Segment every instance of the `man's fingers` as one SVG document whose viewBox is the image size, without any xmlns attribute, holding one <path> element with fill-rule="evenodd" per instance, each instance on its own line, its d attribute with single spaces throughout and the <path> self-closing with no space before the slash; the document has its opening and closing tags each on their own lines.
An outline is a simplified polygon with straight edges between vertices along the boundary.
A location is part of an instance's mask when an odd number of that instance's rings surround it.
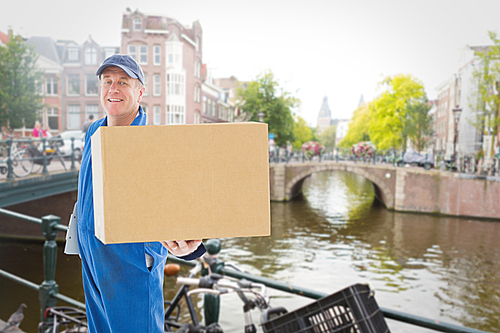
<svg viewBox="0 0 500 333">
<path fill-rule="evenodd" d="M 177 242 L 175 241 L 167 241 L 165 242 L 168 247 L 172 250 L 174 250 L 178 247 L 179 247 Z"/>
</svg>

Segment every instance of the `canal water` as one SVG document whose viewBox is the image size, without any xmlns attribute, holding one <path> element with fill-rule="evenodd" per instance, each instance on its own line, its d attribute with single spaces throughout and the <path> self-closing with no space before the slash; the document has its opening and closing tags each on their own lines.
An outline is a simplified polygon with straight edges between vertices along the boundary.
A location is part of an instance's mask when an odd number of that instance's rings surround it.
<svg viewBox="0 0 500 333">
<path fill-rule="evenodd" d="M 324 172 L 311 175 L 304 184 L 303 198 L 290 203 L 271 203 L 272 233 L 271 237 L 223 239 L 220 259 L 236 264 L 251 273 L 330 294 L 354 283 L 370 283 L 380 307 L 441 321 L 493 332 L 500 332 L 500 222 L 428 215 L 390 212 L 374 201 L 373 185 L 363 177 L 343 172 Z M 43 280 L 41 244 L 0 239 L 0 267 L 38 284 Z M 39 314 L 38 296 L 36 292 L 0 277 L 0 318 L 5 320 L 23 302 L 28 305 L 26 318 L 21 327 L 28 332 L 35 332 Z M 79 259 L 74 256 L 64 256 L 60 247 L 56 277 L 60 292 L 83 302 Z M 241 301 L 234 295 L 226 295 L 221 298 L 221 326 L 228 332 L 242 332 L 244 320 Z M 289 311 L 313 301 L 306 298 L 270 290 L 273 306 L 285 306 Z M 391 320 L 387 320 L 392 332 L 434 332 L 429 330 Z M 174 279 L 166 279 L 164 290 L 166 298 L 173 297 L 176 287 Z M 203 301 L 196 296 L 195 303 L 201 308 Z M 257 310 L 253 315 L 254 321 L 260 322 Z M 181 273 L 188 274 L 184 268 Z"/>
</svg>

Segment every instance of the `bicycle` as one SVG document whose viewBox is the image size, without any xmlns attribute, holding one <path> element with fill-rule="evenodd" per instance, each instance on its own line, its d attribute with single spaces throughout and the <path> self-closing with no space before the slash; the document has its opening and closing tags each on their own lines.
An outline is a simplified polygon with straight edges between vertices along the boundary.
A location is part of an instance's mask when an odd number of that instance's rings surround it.
<svg viewBox="0 0 500 333">
<path fill-rule="evenodd" d="M 0 160 L 0 163 L 6 165 L 0 165 L 0 174 L 4 175 L 8 173 L 9 163 L 10 163 L 12 168 L 12 172 L 15 177 L 20 178 L 28 176 L 31 172 L 33 167 L 33 162 L 29 153 L 26 148 L 26 145 L 21 145 L 22 142 L 16 142 L 16 144 L 10 143 L 10 155 L 8 150 L 4 147 L 0 146 L 0 156 L 8 155 Z"/>
<path fill-rule="evenodd" d="M 270 300 L 266 293 L 266 286 L 243 279 L 237 279 L 214 273 L 198 278 L 193 278 L 201 269 L 201 265 L 197 264 L 191 271 L 188 278 L 178 277 L 176 282 L 182 285 L 172 301 L 165 302 L 168 306 L 165 312 L 165 332 L 173 332 L 171 328 L 178 328 L 177 333 L 212 332 L 223 332 L 222 328 L 215 323 L 205 327 L 200 325 L 191 298 L 193 294 L 203 293 L 219 295 L 223 295 L 235 292 L 243 303 L 243 313 L 245 321 L 244 332 L 249 333 L 258 332 L 249 311 L 258 308 L 261 313 L 261 325 L 264 333 L 321 332 L 387 333 L 389 330 L 381 312 L 375 301 L 373 293 L 367 285 L 357 284 L 325 297 L 306 306 L 289 312 L 283 307 L 271 307 Z M 184 298 L 190 314 L 191 323 L 179 324 L 180 310 L 180 302 Z M 166 268 L 167 276 L 172 276 L 177 270 L 172 268 L 168 264 Z M 211 258 L 206 253 L 202 258 L 202 262 L 210 265 Z M 176 317 L 171 315 L 177 309 Z M 188 290 L 192 286 L 197 287 L 196 289 Z M 247 293 L 253 295 L 248 297 Z"/>
<path fill-rule="evenodd" d="M 48 139 L 48 145 L 43 153 L 43 148 L 39 149 L 39 145 L 43 145 L 43 143 L 32 143 L 28 145 L 27 149 L 33 162 L 32 173 L 37 173 L 41 170 L 43 165 L 46 164 L 46 166 L 50 165 L 53 159 L 59 159 L 66 172 L 67 168 L 64 160 L 64 155 L 60 151 L 59 147 L 64 144 L 59 138 L 55 138 L 53 139 Z"/>
</svg>

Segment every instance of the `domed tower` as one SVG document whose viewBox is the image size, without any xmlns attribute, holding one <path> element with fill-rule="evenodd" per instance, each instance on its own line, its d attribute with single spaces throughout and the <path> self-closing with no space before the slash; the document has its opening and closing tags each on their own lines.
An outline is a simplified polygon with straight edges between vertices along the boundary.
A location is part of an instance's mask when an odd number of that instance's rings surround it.
<svg viewBox="0 0 500 333">
<path fill-rule="evenodd" d="M 327 128 L 331 126 L 331 112 L 328 103 L 328 99 L 326 96 L 323 98 L 323 102 L 321 106 L 317 120 L 318 134 L 320 134 Z"/>
</svg>

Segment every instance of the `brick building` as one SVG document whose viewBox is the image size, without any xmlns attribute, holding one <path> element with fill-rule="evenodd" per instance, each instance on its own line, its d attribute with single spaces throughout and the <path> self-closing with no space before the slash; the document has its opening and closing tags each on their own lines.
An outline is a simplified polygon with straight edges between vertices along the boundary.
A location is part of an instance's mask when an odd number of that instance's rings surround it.
<svg viewBox="0 0 500 333">
<path fill-rule="evenodd" d="M 123 16 L 122 27 L 121 53 L 130 55 L 136 59 L 143 69 L 145 76 L 146 92 L 141 104 L 147 113 L 149 125 L 178 124 L 191 124 L 201 121 L 202 103 L 202 82 L 201 78 L 202 56 L 202 42 L 203 32 L 199 22 L 195 21 L 191 27 L 186 27 L 174 19 L 162 16 L 144 14 L 137 10 L 133 11 L 127 9 Z"/>
<path fill-rule="evenodd" d="M 48 125 L 54 134 L 58 133 L 62 127 L 62 106 L 61 102 L 62 98 L 61 83 L 63 75 L 63 68 L 61 65 L 59 54 L 55 42 L 49 37 L 31 37 L 26 40 L 26 44 L 33 47 L 35 52 L 39 53 L 39 57 L 36 64 L 37 69 L 44 71 L 43 82 L 40 83 L 39 90 L 42 96 L 43 109 L 39 111 L 39 120 L 43 126 Z M 21 136 L 27 136 L 31 135 L 31 130 L 25 130 L 28 128 L 33 128 L 33 124 L 26 124 L 26 128 L 22 129 Z"/>
<path fill-rule="evenodd" d="M 81 129 L 84 121 L 92 114 L 96 120 L 105 116 L 105 115 L 99 99 L 99 85 L 98 80 L 95 74 L 97 68 L 107 57 L 120 51 L 118 47 L 102 47 L 89 37 L 83 44 L 79 45 L 73 41 L 57 41 L 61 62 L 63 68 L 62 97 L 63 112 L 62 117 L 62 131 L 69 130 L 77 130 Z"/>
</svg>

